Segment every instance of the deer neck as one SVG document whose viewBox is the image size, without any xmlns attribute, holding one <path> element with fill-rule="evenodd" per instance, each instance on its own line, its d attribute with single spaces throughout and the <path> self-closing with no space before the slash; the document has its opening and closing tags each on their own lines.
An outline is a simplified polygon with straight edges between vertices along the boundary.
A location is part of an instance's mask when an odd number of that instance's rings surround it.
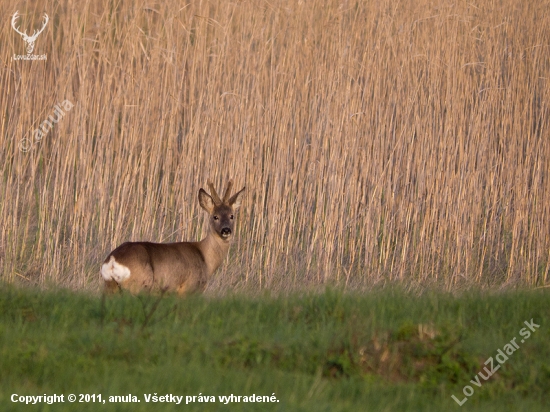
<svg viewBox="0 0 550 412">
<path fill-rule="evenodd" d="M 205 261 L 207 268 L 208 276 L 211 276 L 221 264 L 227 255 L 231 243 L 222 239 L 212 230 L 209 231 L 206 237 L 198 243 L 198 247 Z"/>
</svg>

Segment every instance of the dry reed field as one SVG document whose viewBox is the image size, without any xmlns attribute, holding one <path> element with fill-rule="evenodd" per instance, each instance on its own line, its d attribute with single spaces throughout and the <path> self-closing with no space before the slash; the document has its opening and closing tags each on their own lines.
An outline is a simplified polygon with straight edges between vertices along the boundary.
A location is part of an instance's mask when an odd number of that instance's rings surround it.
<svg viewBox="0 0 550 412">
<path fill-rule="evenodd" d="M 109 251 L 126 240 L 173 241 L 200 239 L 208 225 L 197 200 L 198 191 L 210 177 L 220 190 L 229 175 L 248 190 L 238 215 L 236 240 L 227 259 L 207 287 L 210 292 L 268 289 L 281 292 L 334 283 L 351 289 L 396 282 L 412 287 L 436 284 L 449 290 L 469 286 L 549 285 L 550 262 L 550 137 L 549 133 L 550 61 L 550 5 L 547 0 L 412 1 L 215 1 L 41 0 L 27 1 L 3 0 L 0 6 L 0 113 L 0 275 L 6 282 L 100 290 L 99 266 Z M 45 61 L 16 60 L 12 56 L 26 54 L 25 44 L 10 24 L 16 9 L 20 15 L 16 26 L 30 34 L 41 27 L 44 12 L 50 21 L 37 39 L 33 53 L 48 55 Z M 72 105 L 47 133 L 34 132 L 67 101 Z"/>
</svg>

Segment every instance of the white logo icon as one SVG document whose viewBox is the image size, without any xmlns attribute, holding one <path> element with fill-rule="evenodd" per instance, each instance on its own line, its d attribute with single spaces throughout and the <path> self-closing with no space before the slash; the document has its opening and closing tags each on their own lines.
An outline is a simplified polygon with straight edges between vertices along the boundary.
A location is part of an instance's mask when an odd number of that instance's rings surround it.
<svg viewBox="0 0 550 412">
<path fill-rule="evenodd" d="M 44 21 L 42 26 L 40 30 L 34 31 L 32 36 L 28 36 L 25 32 L 21 32 L 16 26 L 16 21 L 19 16 L 18 11 L 16 11 L 12 18 L 12 26 L 15 31 L 21 35 L 26 45 L 27 55 L 31 55 L 34 49 L 36 39 L 39 35 L 45 28 L 49 20 L 48 14 L 44 13 Z"/>
</svg>

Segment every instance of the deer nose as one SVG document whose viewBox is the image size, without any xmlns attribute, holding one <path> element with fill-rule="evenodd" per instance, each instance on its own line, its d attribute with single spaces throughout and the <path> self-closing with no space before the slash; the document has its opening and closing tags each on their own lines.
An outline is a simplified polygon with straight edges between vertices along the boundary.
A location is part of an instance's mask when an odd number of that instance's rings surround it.
<svg viewBox="0 0 550 412">
<path fill-rule="evenodd" d="M 222 237 L 227 237 L 231 235 L 231 229 L 229 228 L 222 228 L 221 233 Z"/>
</svg>

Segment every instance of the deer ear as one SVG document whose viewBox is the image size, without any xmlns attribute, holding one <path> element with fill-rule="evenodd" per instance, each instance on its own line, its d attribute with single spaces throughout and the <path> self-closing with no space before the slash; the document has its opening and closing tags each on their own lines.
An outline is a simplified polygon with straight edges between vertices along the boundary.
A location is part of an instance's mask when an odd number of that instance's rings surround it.
<svg viewBox="0 0 550 412">
<path fill-rule="evenodd" d="M 211 196 L 205 191 L 201 188 L 199 191 L 199 196 L 198 194 L 199 202 L 200 206 L 206 211 L 211 215 L 214 209 L 214 202 Z"/>
<path fill-rule="evenodd" d="M 227 203 L 231 206 L 232 206 L 233 210 L 238 210 L 241 204 L 242 198 L 243 192 L 244 194 L 245 187 L 243 187 L 240 191 L 235 194 L 229 199 Z"/>
</svg>

